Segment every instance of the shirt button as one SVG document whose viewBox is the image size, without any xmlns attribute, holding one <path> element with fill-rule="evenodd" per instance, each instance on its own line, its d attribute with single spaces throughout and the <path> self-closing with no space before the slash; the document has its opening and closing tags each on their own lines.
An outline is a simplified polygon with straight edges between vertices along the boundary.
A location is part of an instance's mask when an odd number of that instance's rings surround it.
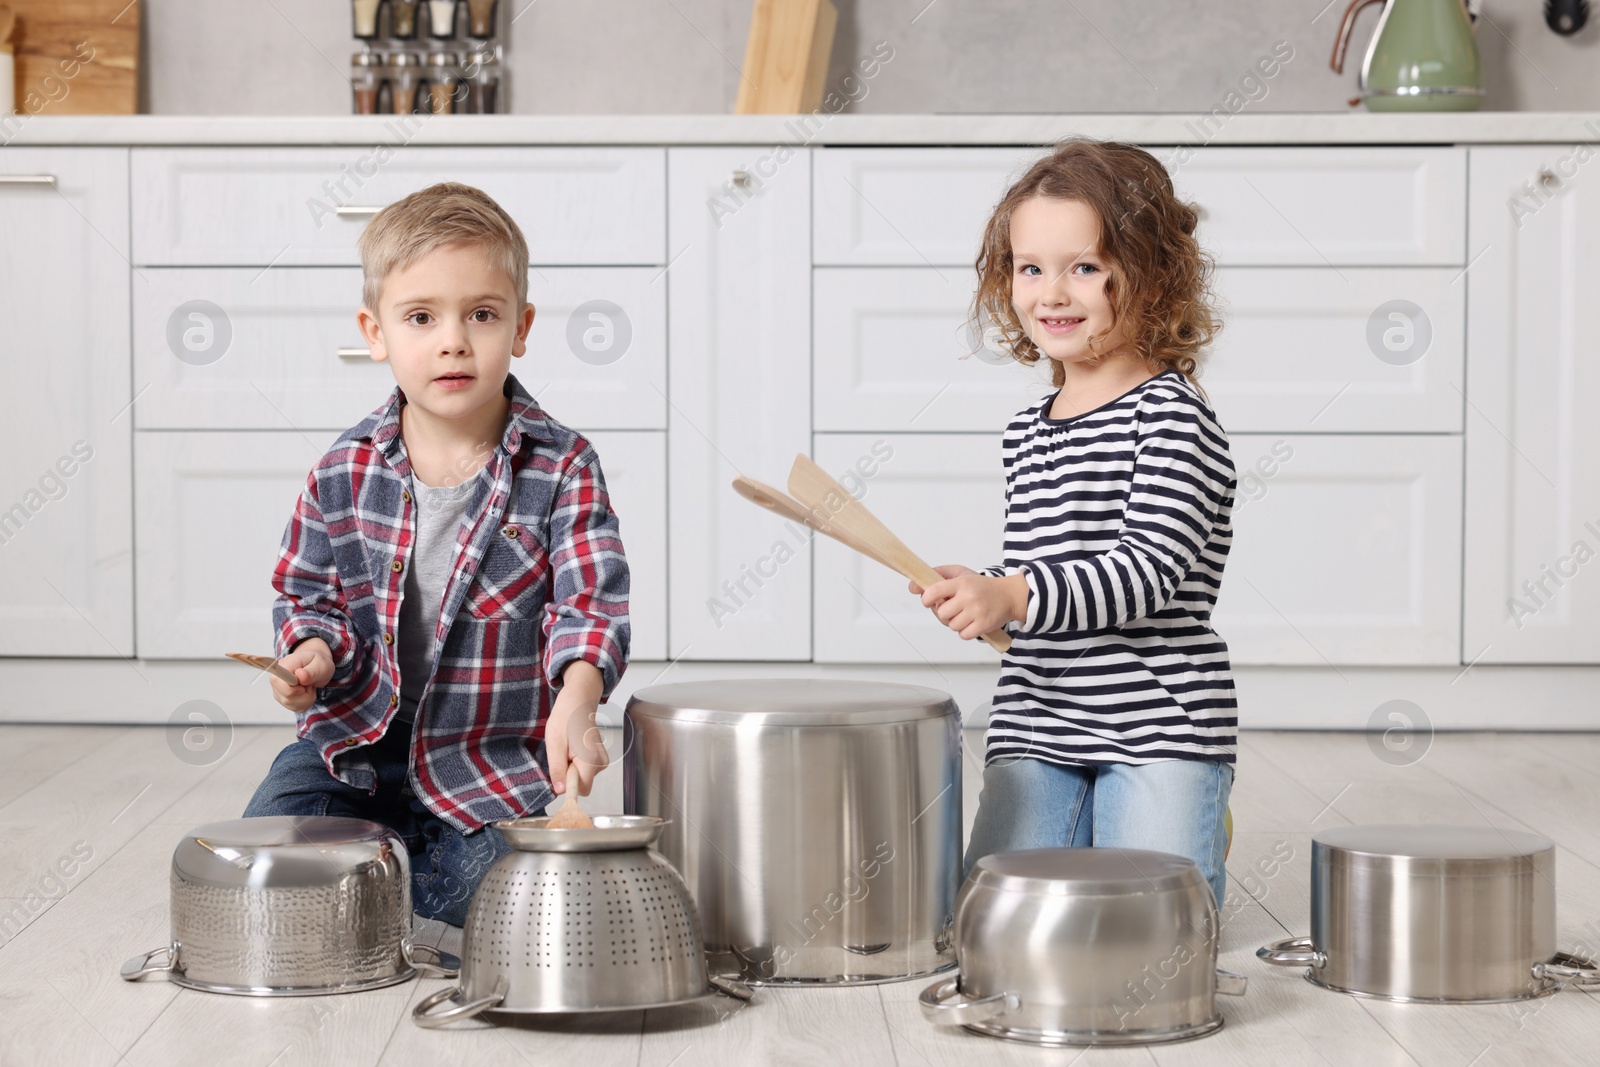
<svg viewBox="0 0 1600 1067">
<path fill-rule="evenodd" d="M 344 747 L 350 747 L 359 744 L 362 738 L 352 736 L 345 739 L 342 743 Z"/>
<path fill-rule="evenodd" d="M 394 637 L 392 632 L 384 632 L 383 639 L 385 644 L 392 645 L 394 642 Z"/>
<path fill-rule="evenodd" d="M 391 562 L 391 570 L 395 572 L 401 571 L 403 564 L 398 558 Z"/>
<path fill-rule="evenodd" d="M 504 535 L 508 538 L 515 539 L 518 537 L 519 533 L 518 527 L 514 525 L 508 525 L 503 530 Z"/>
<path fill-rule="evenodd" d="M 397 694 L 392 694 L 390 702 L 390 707 L 394 707 L 398 705 L 399 701 L 399 698 Z"/>
<path fill-rule="evenodd" d="M 402 494 L 402 498 L 404 502 L 409 503 L 411 502 L 411 495 L 408 490 L 403 490 Z"/>
</svg>

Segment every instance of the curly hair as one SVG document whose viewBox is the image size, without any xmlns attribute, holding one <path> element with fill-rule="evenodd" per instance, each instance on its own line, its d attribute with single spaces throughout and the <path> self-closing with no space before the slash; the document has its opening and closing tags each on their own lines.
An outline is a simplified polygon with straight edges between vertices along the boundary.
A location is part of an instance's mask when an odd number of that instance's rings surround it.
<svg viewBox="0 0 1600 1067">
<path fill-rule="evenodd" d="M 1099 252 L 1108 262 L 1107 294 L 1115 323 L 1124 324 L 1124 335 L 1152 366 L 1178 370 L 1194 382 L 1202 351 L 1222 326 L 1210 287 L 1215 264 L 1194 237 L 1199 215 L 1195 207 L 1177 198 L 1169 174 L 1156 158 L 1134 145 L 1076 137 L 1059 143 L 1006 191 L 986 225 L 975 265 L 979 279 L 970 322 L 982 337 L 988 327 L 998 327 L 999 339 L 1019 363 L 1032 366 L 1044 357 L 1016 315 L 1012 302 L 1013 259 L 1009 232 L 1014 211 L 1033 197 L 1080 201 L 1096 213 L 1100 229 Z M 1064 385 L 1063 365 L 1052 360 L 1053 385 Z M 1106 334 L 1089 337 L 1090 350 Z"/>
</svg>

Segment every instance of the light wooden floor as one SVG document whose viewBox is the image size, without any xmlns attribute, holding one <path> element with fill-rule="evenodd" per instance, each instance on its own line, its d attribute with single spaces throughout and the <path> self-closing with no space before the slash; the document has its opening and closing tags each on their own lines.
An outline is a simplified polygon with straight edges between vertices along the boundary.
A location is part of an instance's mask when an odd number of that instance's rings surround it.
<svg viewBox="0 0 1600 1067">
<path fill-rule="evenodd" d="M 629 1064 L 760 1067 L 775 1063 L 928 1064 L 1409 1064 L 1438 1067 L 1600 1063 L 1600 997 L 1569 991 L 1522 1006 L 1402 1006 L 1332 994 L 1255 960 L 1253 950 L 1273 938 L 1307 933 L 1309 841 L 1318 829 L 1351 823 L 1429 820 L 1534 830 L 1559 843 L 1559 930 L 1563 947 L 1600 945 L 1600 735 L 1469 734 L 1437 736 L 1423 760 L 1403 768 L 1380 762 L 1360 734 L 1246 733 L 1233 800 L 1237 831 L 1229 866 L 1234 881 L 1286 843 L 1295 858 L 1275 876 L 1251 881 L 1255 898 L 1223 927 L 1221 965 L 1251 978 L 1246 997 L 1219 999 L 1228 1025 L 1201 1041 L 1137 1050 L 1038 1050 L 926 1024 L 914 1003 L 925 980 L 853 989 L 762 990 L 756 1003 L 719 1022 L 721 1004 L 525 1026 L 472 1024 L 449 1031 L 421 1031 L 407 1018 L 413 1002 L 442 985 L 437 979 L 364 994 L 266 1001 L 181 991 L 158 978 L 130 985 L 116 974 L 123 960 L 164 943 L 168 935 L 168 863 L 177 838 L 198 823 L 237 816 L 277 750 L 293 736 L 288 728 L 237 729 L 224 759 L 195 767 L 176 759 L 161 728 L 0 726 L 0 835 L 7 856 L 0 874 L 0 913 L 10 914 L 0 938 L 0 1065 L 264 1065 Z M 602 775 L 592 811 L 620 810 L 620 771 Z M 981 734 L 968 731 L 967 816 L 975 807 Z M 48 875 L 74 847 L 92 856 L 60 883 Z"/>
</svg>

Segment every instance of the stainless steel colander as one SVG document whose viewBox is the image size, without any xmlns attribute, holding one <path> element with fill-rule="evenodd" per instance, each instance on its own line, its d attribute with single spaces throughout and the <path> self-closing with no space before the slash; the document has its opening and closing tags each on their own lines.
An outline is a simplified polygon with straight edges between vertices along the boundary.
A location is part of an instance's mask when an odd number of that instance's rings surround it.
<svg viewBox="0 0 1600 1067">
<path fill-rule="evenodd" d="M 749 1000 L 750 990 L 737 982 L 708 977 L 697 912 L 681 875 L 650 846 L 661 833 L 663 819 L 643 816 L 596 816 L 594 830 L 546 829 L 546 819 L 522 819 L 496 823 L 514 849 L 487 871 L 469 904 L 459 987 L 443 989 L 418 1003 L 412 1016 L 420 1026 L 435 1027 L 487 1011 L 530 1014 L 630 1010 L 680 1004 L 718 993 Z"/>
</svg>

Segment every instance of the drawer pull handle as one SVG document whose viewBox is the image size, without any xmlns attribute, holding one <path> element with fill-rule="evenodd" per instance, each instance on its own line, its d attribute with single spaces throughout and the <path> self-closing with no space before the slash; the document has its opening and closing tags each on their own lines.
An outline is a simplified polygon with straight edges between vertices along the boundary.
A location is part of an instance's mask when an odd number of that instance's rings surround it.
<svg viewBox="0 0 1600 1067">
<path fill-rule="evenodd" d="M 751 177 L 750 173 L 744 169 L 735 169 L 732 173 L 731 180 L 734 185 L 741 188 L 747 187 L 750 183 Z"/>
<path fill-rule="evenodd" d="M 382 210 L 382 206 L 344 205 L 335 207 L 336 216 L 343 218 L 370 218 Z"/>
<path fill-rule="evenodd" d="M 338 347 L 337 352 L 338 358 L 342 360 L 355 361 L 369 359 L 372 351 L 367 347 Z"/>
<path fill-rule="evenodd" d="M 43 174 L 45 175 L 0 175 L 0 185 L 18 185 L 55 187 L 58 179 L 53 175 Z"/>
</svg>

